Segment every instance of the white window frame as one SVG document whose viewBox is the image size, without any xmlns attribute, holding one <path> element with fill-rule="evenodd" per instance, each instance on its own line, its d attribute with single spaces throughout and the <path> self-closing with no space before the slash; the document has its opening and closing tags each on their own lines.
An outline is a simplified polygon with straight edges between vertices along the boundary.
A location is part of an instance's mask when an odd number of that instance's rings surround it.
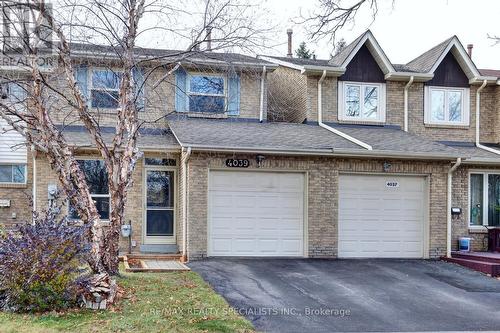
<svg viewBox="0 0 500 333">
<path fill-rule="evenodd" d="M 361 82 L 345 81 L 339 81 L 338 90 L 338 119 L 341 121 L 366 122 L 377 123 L 385 123 L 386 119 L 386 84 L 384 83 Z M 360 116 L 358 117 L 347 116 L 345 113 L 346 108 L 345 105 L 345 98 L 346 94 L 347 86 L 358 86 L 360 90 Z M 378 110 L 376 118 L 368 118 L 364 117 L 364 91 L 365 87 L 378 87 Z"/>
<path fill-rule="evenodd" d="M 108 190 L 108 194 L 94 194 L 90 193 L 91 198 L 103 198 L 108 197 L 109 199 L 109 216 L 111 216 L 112 207 L 110 198 L 111 198 L 109 191 L 109 187 Z M 101 158 L 98 158 L 90 156 L 82 156 L 80 157 L 78 156 L 75 158 L 77 162 L 80 160 L 89 160 L 94 161 L 98 160 L 101 161 L 105 161 Z M 70 211 L 69 210 L 70 206 L 70 202 L 68 198 L 67 203 L 67 207 L 68 207 L 67 211 L 67 215 L 70 220 L 75 221 L 80 221 L 80 219 L 76 218 L 76 219 L 69 216 Z M 100 221 L 104 222 L 108 222 L 111 220 L 109 219 L 100 219 Z M 84 171 L 82 169 L 82 171 L 85 175 Z"/>
<path fill-rule="evenodd" d="M 488 175 L 500 175 L 500 170 L 470 170 L 468 174 L 468 201 L 467 205 L 468 209 L 467 214 L 468 225 L 469 229 L 479 229 L 484 230 L 484 228 L 489 226 L 489 220 L 488 197 L 489 193 L 488 184 Z M 483 225 L 475 225 L 471 224 L 470 214 L 471 214 L 471 174 L 479 174 L 483 175 Z"/>
<path fill-rule="evenodd" d="M 226 75 L 218 73 L 200 72 L 188 72 L 187 78 L 187 82 L 186 103 L 188 112 L 195 112 L 190 110 L 190 104 L 191 100 L 190 96 L 203 96 L 220 97 L 224 97 L 224 108 L 223 112 L 227 112 L 228 102 L 227 94 L 228 88 L 227 86 L 228 82 Z M 218 77 L 223 79 L 223 84 L 224 90 L 223 94 L 212 94 L 193 92 L 191 90 L 191 78 L 196 77 L 196 76 L 207 77 Z"/>
<path fill-rule="evenodd" d="M 431 86 L 425 86 L 424 91 L 424 123 L 430 125 L 462 126 L 469 126 L 470 122 L 470 88 L 453 87 Z M 453 91 L 457 91 L 461 92 L 462 96 L 461 104 L 462 106 L 462 114 L 461 121 L 450 121 L 445 119 L 450 119 L 449 118 L 449 104 L 448 93 Z M 432 103 L 431 92 L 434 91 L 445 91 L 444 105 L 444 113 L 445 121 L 433 120 L 432 117 L 432 108 L 431 101 Z"/>
<path fill-rule="evenodd" d="M 95 71 L 108 71 L 117 74 L 123 74 L 123 70 L 113 68 L 101 67 L 90 67 L 88 73 L 87 81 L 88 91 L 88 102 L 90 106 L 90 108 L 94 109 L 111 110 L 118 110 L 119 106 L 117 108 L 109 107 L 111 108 L 103 107 L 93 107 L 92 104 L 92 91 L 95 90 L 106 92 L 110 91 L 117 92 L 118 92 L 119 95 L 120 89 L 120 81 L 117 89 L 101 88 L 94 88 L 93 85 L 93 81 L 92 79 L 94 70 Z M 118 104 L 119 105 L 119 101 Z"/>
<path fill-rule="evenodd" d="M 17 166 L 23 167 L 24 171 L 23 170 L 24 178 L 24 182 L 14 182 L 14 171 L 12 170 L 11 178 L 11 180 L 10 182 L 6 182 L 0 181 L 0 184 L 3 185 L 26 185 L 27 183 L 27 165 L 22 163 L 6 163 L 8 164 L 2 163 L 0 166 L 9 166 L 13 169 L 16 165 Z"/>
</svg>

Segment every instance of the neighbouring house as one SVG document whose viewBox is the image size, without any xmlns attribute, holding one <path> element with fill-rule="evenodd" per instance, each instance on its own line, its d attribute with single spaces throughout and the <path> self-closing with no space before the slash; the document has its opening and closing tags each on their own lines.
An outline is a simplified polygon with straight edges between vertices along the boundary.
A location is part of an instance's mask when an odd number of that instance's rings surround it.
<svg viewBox="0 0 500 333">
<path fill-rule="evenodd" d="M 405 65 L 392 64 L 369 30 L 330 60 L 262 56 L 255 58 L 237 54 L 200 51 L 180 61 L 181 65 L 167 80 L 160 80 L 168 70 L 153 59 L 173 57 L 171 63 L 176 63 L 174 50 L 137 49 L 146 60 L 143 70 L 136 73 L 139 81 L 144 72 L 155 68 L 144 85 L 141 118 L 145 121 L 138 144 L 145 156 L 137 166 L 126 209 L 126 219 L 132 223 L 132 252 L 183 253 L 191 260 L 212 256 L 288 257 L 371 257 L 436 258 L 448 254 L 459 236 L 473 235 L 475 249 L 483 249 L 484 225 L 498 225 L 500 217 L 497 207 L 500 197 L 500 153 L 497 149 L 500 109 L 499 71 L 478 70 L 456 37 L 452 37 Z M 22 138 L 9 131 L 0 135 L 0 221 L 8 226 L 29 219 L 29 194 L 33 195 L 35 208 L 45 207 L 58 181 L 43 154 L 22 146 Z M 107 80 L 119 71 L 106 48 L 74 43 L 72 56 L 77 65 L 76 78 L 91 107 L 99 117 L 102 130 L 112 136 L 115 102 L 106 96 L 116 95 L 118 80 Z M 109 215 L 109 199 L 104 168 L 85 130 L 71 110 L 63 109 L 58 118 L 65 137 L 75 146 L 103 221 Z M 64 88 L 56 67 L 51 77 Z M 128 251 L 128 239 L 122 239 L 121 251 Z M 451 207 L 461 208 L 461 214 L 451 215 Z M 70 217 L 77 219 L 70 206 L 66 208 Z"/>
</svg>

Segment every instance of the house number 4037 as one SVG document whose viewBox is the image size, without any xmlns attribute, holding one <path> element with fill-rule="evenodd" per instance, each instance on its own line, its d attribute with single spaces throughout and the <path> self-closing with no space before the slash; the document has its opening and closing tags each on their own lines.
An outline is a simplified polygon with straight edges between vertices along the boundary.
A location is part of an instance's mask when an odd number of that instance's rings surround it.
<svg viewBox="0 0 500 333">
<path fill-rule="evenodd" d="M 247 159 L 227 159 L 226 162 L 226 166 L 229 167 L 241 168 L 245 168 L 249 167 L 249 160 Z"/>
<path fill-rule="evenodd" d="M 397 181 L 386 181 L 386 187 L 389 188 L 398 188 L 399 186 L 399 182 Z"/>
</svg>

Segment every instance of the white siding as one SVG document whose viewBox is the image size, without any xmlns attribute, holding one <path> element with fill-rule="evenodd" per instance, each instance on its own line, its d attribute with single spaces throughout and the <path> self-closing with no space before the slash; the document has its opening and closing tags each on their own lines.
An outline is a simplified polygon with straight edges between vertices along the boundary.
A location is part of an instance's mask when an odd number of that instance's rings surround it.
<svg viewBox="0 0 500 333">
<path fill-rule="evenodd" d="M 16 132 L 9 126 L 5 120 L 0 119 L 0 163 L 5 164 L 17 164 L 15 163 L 23 164 L 27 163 L 27 152 L 26 145 L 23 145 L 24 140 L 23 136 Z"/>
</svg>

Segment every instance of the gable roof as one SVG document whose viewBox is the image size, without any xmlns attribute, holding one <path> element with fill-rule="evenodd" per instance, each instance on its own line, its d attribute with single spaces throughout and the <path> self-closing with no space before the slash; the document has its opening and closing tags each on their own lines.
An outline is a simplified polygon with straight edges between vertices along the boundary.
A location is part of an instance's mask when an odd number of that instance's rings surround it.
<svg viewBox="0 0 500 333">
<path fill-rule="evenodd" d="M 387 74 L 395 71 L 393 66 L 376 39 L 370 30 L 368 30 L 361 35 L 348 45 L 340 52 L 331 59 L 329 63 L 332 65 L 339 67 L 346 68 L 349 63 L 352 59 L 357 53 L 363 45 L 366 45 L 368 49 L 384 74 Z"/>
<path fill-rule="evenodd" d="M 430 72 L 432 68 L 447 47 L 448 45 L 455 36 L 453 36 L 433 47 L 416 58 L 404 65 L 405 67 L 414 72 Z"/>
</svg>

